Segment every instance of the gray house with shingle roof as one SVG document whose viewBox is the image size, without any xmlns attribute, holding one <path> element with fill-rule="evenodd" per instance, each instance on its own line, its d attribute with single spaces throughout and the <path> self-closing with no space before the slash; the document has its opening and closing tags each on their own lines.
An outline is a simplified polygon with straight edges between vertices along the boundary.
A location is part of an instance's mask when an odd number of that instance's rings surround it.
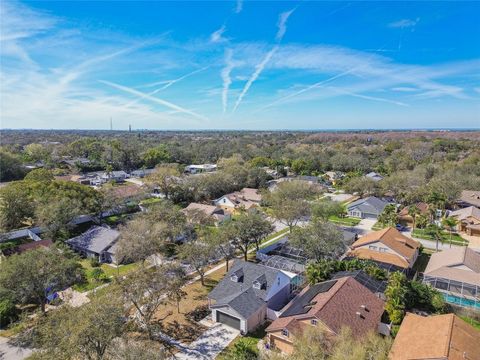
<svg viewBox="0 0 480 360">
<path fill-rule="evenodd" d="M 290 277 L 281 271 L 258 264 L 236 260 L 230 270 L 214 289 L 208 295 L 213 321 L 223 323 L 246 333 L 253 330 L 264 322 L 267 317 L 267 308 L 274 310 L 280 310 L 289 300 L 291 292 L 290 289 Z"/>
<path fill-rule="evenodd" d="M 347 212 L 349 216 L 359 218 L 377 218 L 382 213 L 384 209 L 388 204 L 388 203 L 384 201 L 373 196 L 367 198 L 358 200 L 348 204 L 347 208 Z"/>
<path fill-rule="evenodd" d="M 72 249 L 84 256 L 89 258 L 96 257 L 101 262 L 108 262 L 106 263 L 116 262 L 115 255 L 115 245 L 120 235 L 118 231 L 106 227 L 98 226 L 94 226 L 84 233 L 68 240 L 66 242 Z"/>
</svg>

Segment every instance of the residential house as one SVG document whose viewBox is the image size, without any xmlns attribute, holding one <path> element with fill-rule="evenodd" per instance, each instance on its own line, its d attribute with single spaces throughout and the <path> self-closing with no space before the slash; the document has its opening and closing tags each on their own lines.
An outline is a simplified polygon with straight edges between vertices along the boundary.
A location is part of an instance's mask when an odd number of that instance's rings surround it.
<svg viewBox="0 0 480 360">
<path fill-rule="evenodd" d="M 232 213 L 241 209 L 248 210 L 256 207 L 260 204 L 262 197 L 257 189 L 249 188 L 243 188 L 242 190 L 229 194 L 223 196 L 213 201 L 214 205 L 219 207 L 223 209 L 227 212 Z"/>
<path fill-rule="evenodd" d="M 73 250 L 88 258 L 97 258 L 99 262 L 116 263 L 115 252 L 116 247 L 114 246 L 121 234 L 117 231 L 106 227 L 98 226 L 94 226 L 86 232 L 68 240 L 66 242 Z"/>
<path fill-rule="evenodd" d="M 217 165 L 213 164 L 202 164 L 200 165 L 189 165 L 185 167 L 185 172 L 191 174 L 195 174 L 207 172 L 212 172 L 217 170 Z"/>
<path fill-rule="evenodd" d="M 394 228 L 390 227 L 382 230 L 372 232 L 360 238 L 351 245 L 347 257 L 353 257 L 362 259 L 375 261 L 380 266 L 388 270 L 407 270 L 412 268 L 419 254 L 420 243 L 404 235 Z"/>
<path fill-rule="evenodd" d="M 413 224 L 413 218 L 409 213 L 410 208 L 412 207 L 416 207 L 418 215 L 428 215 L 429 213 L 429 205 L 423 202 L 417 202 L 419 203 L 405 207 L 398 212 L 399 221 L 403 223 L 412 224 Z"/>
<path fill-rule="evenodd" d="M 480 254 L 472 249 L 467 247 L 457 247 L 432 254 L 423 275 L 423 282 L 430 285 L 443 293 L 445 297 L 446 301 L 460 306 L 469 307 L 480 310 Z"/>
<path fill-rule="evenodd" d="M 370 179 L 376 182 L 383 180 L 383 176 L 375 172 L 371 172 L 367 174 L 366 173 L 365 177 Z"/>
<path fill-rule="evenodd" d="M 112 181 L 117 182 L 122 182 L 130 176 L 124 171 L 122 170 L 120 171 L 116 171 L 106 172 L 101 175 L 101 179 L 105 181 L 104 182 Z"/>
<path fill-rule="evenodd" d="M 132 171 L 130 174 L 131 177 L 142 178 L 143 178 L 152 174 L 153 172 L 154 174 L 155 169 L 139 169 Z"/>
<path fill-rule="evenodd" d="M 325 178 L 331 183 L 334 185 L 335 185 L 338 180 L 340 180 L 345 177 L 345 173 L 337 171 L 328 171 L 322 176 Z"/>
<path fill-rule="evenodd" d="M 203 217 L 211 219 L 216 225 L 227 219 L 231 217 L 225 214 L 225 211 L 221 208 L 216 206 L 197 203 L 190 203 L 186 208 L 181 211 L 187 216 L 190 222 L 197 222 L 199 219 L 199 217 Z"/>
<path fill-rule="evenodd" d="M 457 228 L 458 231 L 464 232 L 468 235 L 473 236 L 480 236 L 480 209 L 474 206 L 468 206 L 470 207 L 460 209 L 452 212 L 448 216 L 454 218 L 458 221 Z"/>
<path fill-rule="evenodd" d="M 210 307 L 213 321 L 223 323 L 231 327 L 238 329 L 244 333 L 254 330 L 266 320 L 268 312 L 279 310 L 289 301 L 291 292 L 290 287 L 290 278 L 283 271 L 253 263 L 236 260 L 230 270 L 214 289 L 208 295 Z"/>
<path fill-rule="evenodd" d="M 396 336 L 388 357 L 388 360 L 480 360 L 480 331 L 453 314 L 438 315 L 426 317 L 410 313 L 407 313 Z"/>
<path fill-rule="evenodd" d="M 372 196 L 367 198 L 357 200 L 347 205 L 347 210 L 348 216 L 359 218 L 372 218 L 376 219 L 381 214 L 388 203 L 376 197 Z"/>
<path fill-rule="evenodd" d="M 269 347 L 287 354 L 292 354 L 295 337 L 301 334 L 308 327 L 317 327 L 322 329 L 332 336 L 338 335 L 343 327 L 350 327 L 353 337 L 359 339 L 371 331 L 378 332 L 384 310 L 384 301 L 378 297 L 352 277 L 344 277 L 334 280 L 330 280 L 307 287 L 285 307 L 281 314 L 266 330 Z"/>
<path fill-rule="evenodd" d="M 480 191 L 478 191 L 464 190 L 463 192 L 462 190 L 460 197 L 457 201 L 457 205 L 460 207 L 465 207 L 474 206 L 478 208 L 480 208 Z"/>
</svg>

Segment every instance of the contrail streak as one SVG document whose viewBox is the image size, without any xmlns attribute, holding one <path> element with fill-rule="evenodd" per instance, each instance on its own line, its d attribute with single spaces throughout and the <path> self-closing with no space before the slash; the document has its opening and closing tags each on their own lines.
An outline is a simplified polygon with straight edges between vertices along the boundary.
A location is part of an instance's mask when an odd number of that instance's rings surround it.
<svg viewBox="0 0 480 360">
<path fill-rule="evenodd" d="M 209 121 L 206 117 L 167 101 L 154 97 L 148 94 L 143 93 L 137 90 L 121 85 L 107 81 L 103 80 L 99 80 L 100 82 L 115 88 L 122 91 L 138 96 L 138 97 L 146 99 L 164 106 L 177 111 L 181 113 L 187 114 L 199 119 Z"/>
</svg>

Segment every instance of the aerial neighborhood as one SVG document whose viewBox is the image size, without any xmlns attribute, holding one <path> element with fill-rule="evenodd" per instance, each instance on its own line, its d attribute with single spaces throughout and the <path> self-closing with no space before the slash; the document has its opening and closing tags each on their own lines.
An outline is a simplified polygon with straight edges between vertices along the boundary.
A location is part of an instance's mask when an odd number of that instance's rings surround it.
<svg viewBox="0 0 480 360">
<path fill-rule="evenodd" d="M 267 359 L 382 359 L 389 360 L 438 359 L 480 360 L 480 139 L 473 133 L 454 139 L 435 133 L 349 133 L 336 135 L 317 133 L 265 133 L 260 137 L 251 133 L 205 132 L 193 134 L 142 132 L 78 132 L 33 131 L 24 133 L 3 130 L 2 165 L 0 196 L 0 335 L 22 358 L 43 359 Z M 397 137 L 410 145 L 399 147 Z"/>
</svg>

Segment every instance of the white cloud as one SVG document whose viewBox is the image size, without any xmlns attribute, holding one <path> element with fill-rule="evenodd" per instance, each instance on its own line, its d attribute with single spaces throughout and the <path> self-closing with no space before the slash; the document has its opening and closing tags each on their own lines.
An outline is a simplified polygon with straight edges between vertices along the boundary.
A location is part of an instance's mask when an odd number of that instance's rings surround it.
<svg viewBox="0 0 480 360">
<path fill-rule="evenodd" d="M 232 113 L 236 113 L 235 112 L 241 103 L 244 97 L 247 93 L 252 85 L 258 78 L 279 48 L 276 44 L 265 56 L 261 62 L 256 65 L 254 73 L 251 76 L 246 83 L 234 106 Z M 276 36 L 276 41 L 280 42 L 285 34 L 287 29 L 286 24 L 289 17 L 294 11 L 296 9 L 292 9 L 279 15 L 279 19 L 277 24 L 278 30 Z"/>
<path fill-rule="evenodd" d="M 227 109 L 228 101 L 228 94 L 229 88 L 232 82 L 230 74 L 234 67 L 234 63 L 232 58 L 233 54 L 232 49 L 226 49 L 225 54 L 225 67 L 221 70 L 221 75 L 223 83 L 222 96 L 222 101 L 223 113 L 225 113 Z"/>
<path fill-rule="evenodd" d="M 398 86 L 400 87 L 395 87 L 391 88 L 392 91 L 403 92 L 415 92 L 419 90 L 417 88 L 409 87 L 404 87 Z"/>
<path fill-rule="evenodd" d="M 388 26 L 392 28 L 411 28 L 415 27 L 420 20 L 421 19 L 417 17 L 416 19 L 403 19 L 389 23 Z"/>
<path fill-rule="evenodd" d="M 223 37 L 223 35 L 226 30 L 226 26 L 224 24 L 223 26 L 211 34 L 210 39 L 211 42 L 214 43 L 219 43 L 227 41 L 227 39 Z"/>
<path fill-rule="evenodd" d="M 294 9 L 287 11 L 280 14 L 277 25 L 278 29 L 276 36 L 276 41 L 279 42 L 282 40 L 285 34 L 287 29 L 286 25 L 289 17 L 296 10 Z"/>
<path fill-rule="evenodd" d="M 237 13 L 237 14 L 241 12 L 243 8 L 243 0 L 237 0 L 236 2 L 235 13 Z"/>
</svg>

